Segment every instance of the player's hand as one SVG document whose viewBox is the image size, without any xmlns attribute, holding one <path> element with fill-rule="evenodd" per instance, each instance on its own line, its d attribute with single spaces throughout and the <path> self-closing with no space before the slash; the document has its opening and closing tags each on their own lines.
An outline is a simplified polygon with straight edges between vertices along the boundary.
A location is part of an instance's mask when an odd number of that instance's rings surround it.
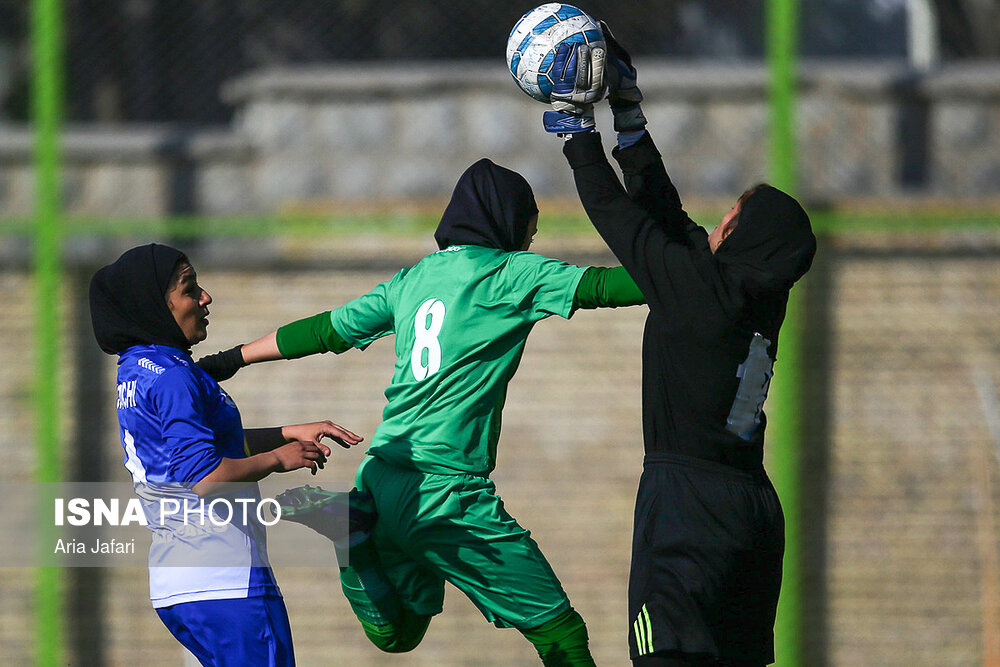
<svg viewBox="0 0 1000 667">
<path fill-rule="evenodd" d="M 272 454 L 277 458 L 277 472 L 288 472 L 304 468 L 309 468 L 314 476 L 321 469 L 323 469 L 327 460 L 327 454 L 314 442 L 295 441 L 272 450 Z"/>
<path fill-rule="evenodd" d="M 592 48 L 586 44 L 563 44 L 557 48 L 552 67 L 554 83 L 550 96 L 552 110 L 544 113 L 543 124 L 546 131 L 561 135 L 592 131 L 595 126 L 593 104 L 601 99 L 605 92 L 604 72 L 605 48 Z"/>
<path fill-rule="evenodd" d="M 616 39 L 607 23 L 603 20 L 599 22 L 607 48 L 605 75 L 608 86 L 608 101 L 614 113 L 615 124 L 614 129 L 619 132 L 638 131 L 645 127 L 646 121 L 639 105 L 644 98 L 637 84 L 637 74 L 629 54 Z"/>
<path fill-rule="evenodd" d="M 348 448 L 361 442 L 364 438 L 329 420 L 325 420 L 320 422 L 283 426 L 281 430 L 283 436 L 286 440 L 295 441 L 311 442 L 317 444 L 327 457 L 332 452 L 326 445 L 321 442 L 324 437 L 331 439 L 344 448 Z"/>
<path fill-rule="evenodd" d="M 239 369 L 247 365 L 242 355 L 242 345 L 238 345 L 228 350 L 222 351 L 200 358 L 195 364 L 204 371 L 218 383 L 233 377 Z"/>
</svg>

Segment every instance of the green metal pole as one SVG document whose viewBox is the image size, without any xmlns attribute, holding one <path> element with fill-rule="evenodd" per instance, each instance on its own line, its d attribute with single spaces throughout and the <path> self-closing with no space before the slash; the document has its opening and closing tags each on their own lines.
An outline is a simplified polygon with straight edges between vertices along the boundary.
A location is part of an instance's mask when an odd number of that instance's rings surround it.
<svg viewBox="0 0 1000 667">
<path fill-rule="evenodd" d="M 36 221 L 34 255 L 34 274 L 36 294 L 35 353 L 35 430 L 37 471 L 35 477 L 41 490 L 39 507 L 40 549 L 51 551 L 50 536 L 53 529 L 51 490 L 61 478 L 58 385 L 59 358 L 58 295 L 61 269 L 60 178 L 60 130 L 62 111 L 62 49 L 61 0 L 33 0 L 31 7 L 33 66 L 32 115 L 35 135 L 36 203 Z M 37 595 L 35 619 L 35 664 L 47 667 L 62 664 L 63 629 L 60 572 L 56 567 L 38 567 L 37 572 Z"/>
<path fill-rule="evenodd" d="M 795 95 L 798 18 L 798 0 L 769 0 L 766 4 L 767 12 L 766 46 L 769 71 L 770 131 L 770 175 L 773 185 L 793 194 L 797 188 L 797 169 L 795 131 Z"/>
<path fill-rule="evenodd" d="M 774 483 L 784 507 L 786 523 L 786 545 L 782 585 L 775 628 L 775 648 L 778 667 L 798 667 L 803 665 L 803 628 L 800 466 L 801 415 L 804 407 L 799 399 L 802 379 L 801 366 L 803 362 L 800 345 L 801 311 L 801 285 L 792 291 L 781 333 L 779 355 L 769 405 L 768 441 L 769 463 Z M 794 113 L 798 18 L 798 0 L 767 0 L 767 54 L 770 77 L 769 95 L 771 128 L 770 143 L 770 176 L 772 184 L 792 194 L 796 192 L 797 174 Z"/>
<path fill-rule="evenodd" d="M 786 545 L 783 566 L 783 577 L 775 627 L 776 667 L 799 667 L 805 664 L 803 655 L 802 530 L 801 468 L 800 459 L 803 405 L 800 399 L 803 379 L 802 366 L 804 359 L 801 348 L 802 306 L 802 284 L 792 290 L 780 337 L 779 358 L 776 364 L 768 410 L 767 444 L 770 474 L 784 508 Z"/>
</svg>

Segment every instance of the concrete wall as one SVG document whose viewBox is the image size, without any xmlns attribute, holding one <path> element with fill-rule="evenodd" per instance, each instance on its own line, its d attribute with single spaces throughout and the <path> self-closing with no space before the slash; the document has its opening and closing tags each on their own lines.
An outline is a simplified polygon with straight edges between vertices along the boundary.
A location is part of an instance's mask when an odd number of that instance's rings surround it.
<svg viewBox="0 0 1000 667">
<path fill-rule="evenodd" d="M 68 127 L 64 140 L 66 206 L 70 212 L 98 216 L 157 216 L 165 214 L 266 214 L 305 206 L 314 210 L 345 201 L 362 203 L 447 197 L 462 169 L 484 155 L 524 173 L 540 196 L 573 196 L 572 182 L 557 141 L 540 128 L 542 105 L 519 93 L 502 67 L 479 63 L 420 63 L 264 71 L 231 82 L 222 93 L 237 110 L 232 126 L 209 128 L 165 126 Z M 1000 197 L 1000 66 L 991 63 L 951 66 L 920 76 L 902 66 L 865 62 L 842 64 L 804 63 L 801 69 L 797 128 L 802 194 L 810 199 L 896 198 L 915 194 L 955 200 Z M 638 63 L 649 124 L 684 197 L 728 197 L 767 175 L 767 74 L 762 66 L 654 61 Z M 24 127 L 0 127 L 0 215 L 27 215 L 32 208 L 31 137 Z M 601 106 L 598 121 L 607 143 L 613 139 L 607 109 Z"/>
</svg>

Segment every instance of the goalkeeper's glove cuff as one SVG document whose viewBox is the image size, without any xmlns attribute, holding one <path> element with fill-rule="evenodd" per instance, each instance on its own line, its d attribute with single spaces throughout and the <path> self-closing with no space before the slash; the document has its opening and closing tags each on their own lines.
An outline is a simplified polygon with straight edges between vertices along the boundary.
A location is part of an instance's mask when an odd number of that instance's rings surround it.
<svg viewBox="0 0 1000 667">
<path fill-rule="evenodd" d="M 543 115 L 543 124 L 546 131 L 560 136 L 585 132 L 589 132 L 595 130 L 595 123 L 592 109 L 579 115 L 562 112 L 552 111 L 546 111 Z"/>
<path fill-rule="evenodd" d="M 617 144 L 619 149 L 622 150 L 630 147 L 639 142 L 645 133 L 644 129 L 636 131 L 619 132 L 617 135 Z"/>
</svg>

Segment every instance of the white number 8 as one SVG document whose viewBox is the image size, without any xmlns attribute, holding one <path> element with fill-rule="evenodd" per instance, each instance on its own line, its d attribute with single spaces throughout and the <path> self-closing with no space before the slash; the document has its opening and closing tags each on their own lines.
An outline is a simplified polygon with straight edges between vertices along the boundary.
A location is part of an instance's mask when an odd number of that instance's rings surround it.
<svg viewBox="0 0 1000 667">
<path fill-rule="evenodd" d="M 417 311 L 414 323 L 414 331 L 415 341 L 411 356 L 411 369 L 416 380 L 421 381 L 440 370 L 441 360 L 441 349 L 438 339 L 445 315 L 445 304 L 440 300 L 432 298 L 424 302 Z M 424 359 L 424 350 L 427 350 L 425 366 Z"/>
</svg>

